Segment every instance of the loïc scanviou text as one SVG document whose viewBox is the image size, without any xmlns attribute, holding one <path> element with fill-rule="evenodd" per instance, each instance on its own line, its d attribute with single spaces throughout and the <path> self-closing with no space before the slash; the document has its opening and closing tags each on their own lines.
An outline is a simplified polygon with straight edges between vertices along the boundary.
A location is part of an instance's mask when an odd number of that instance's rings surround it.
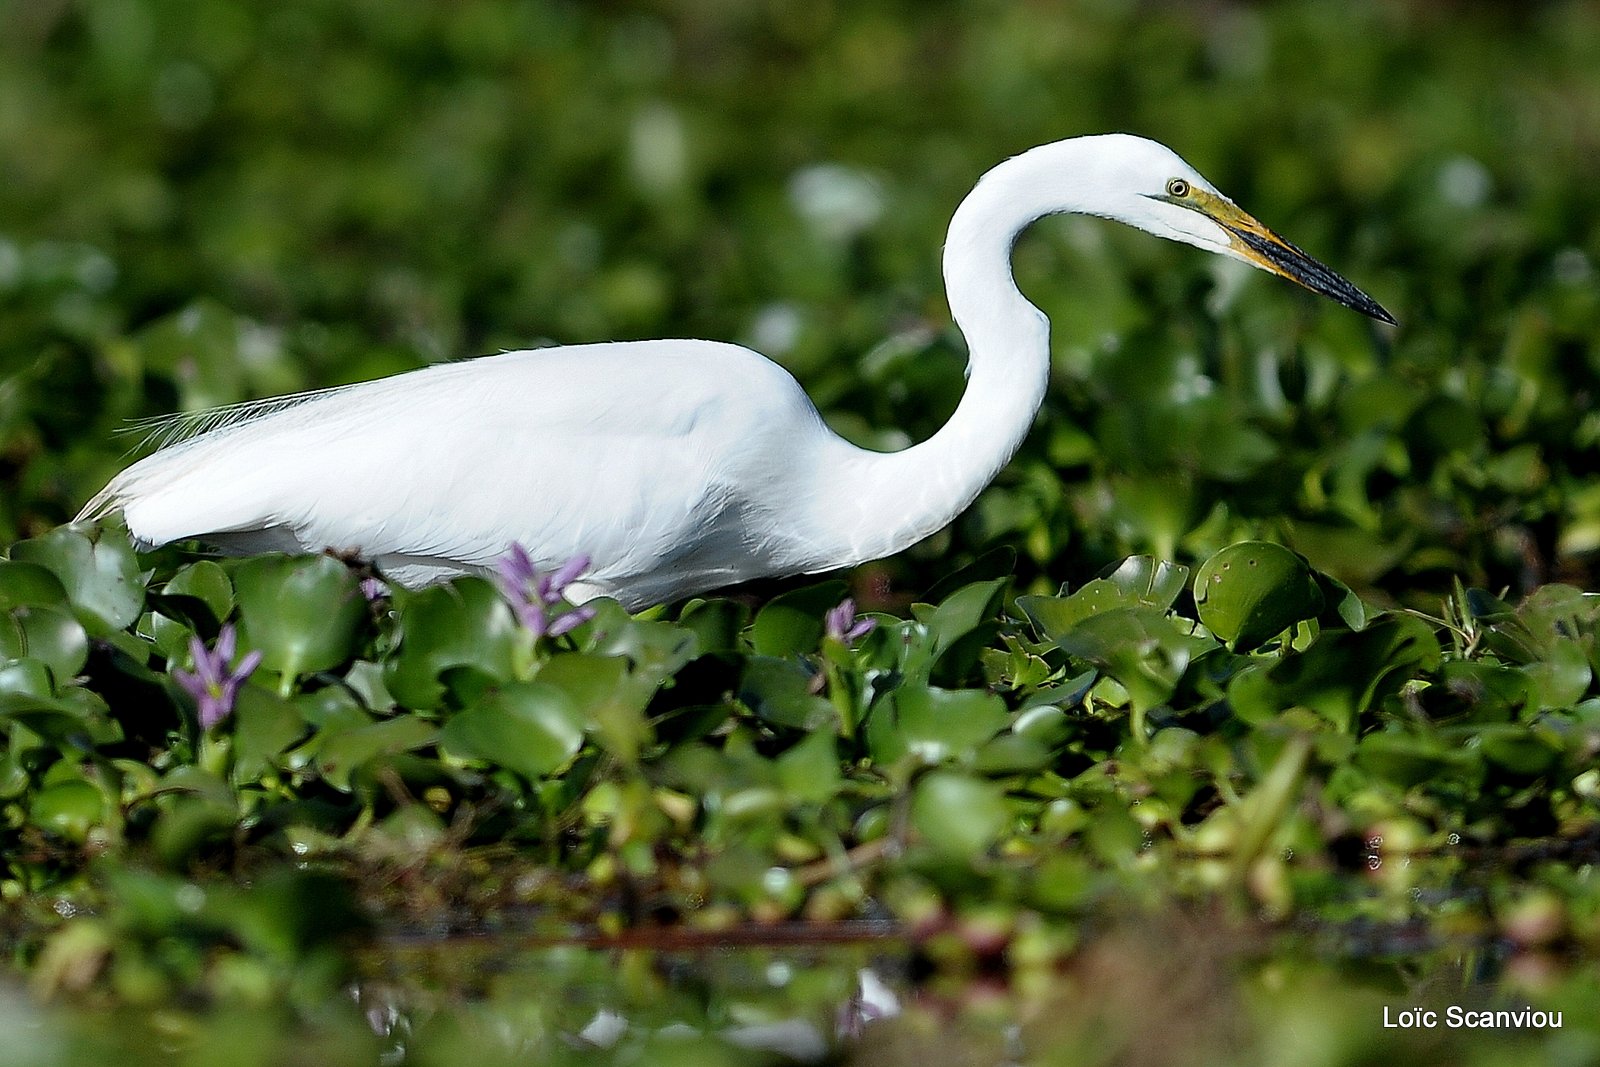
<svg viewBox="0 0 1600 1067">
<path fill-rule="evenodd" d="M 1513 1009 L 1479 1010 L 1450 1005 L 1441 1010 L 1417 1008 L 1393 1009 L 1386 1005 L 1383 1009 L 1383 1028 L 1435 1029 L 1441 1026 L 1447 1028 L 1518 1029 L 1558 1029 L 1563 1027 L 1562 1012 L 1539 1010 L 1527 1007 Z"/>
</svg>

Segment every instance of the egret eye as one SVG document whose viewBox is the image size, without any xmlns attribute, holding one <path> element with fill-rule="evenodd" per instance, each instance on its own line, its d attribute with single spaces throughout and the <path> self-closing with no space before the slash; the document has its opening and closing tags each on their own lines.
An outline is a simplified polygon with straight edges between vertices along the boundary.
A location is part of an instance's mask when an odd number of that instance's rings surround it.
<svg viewBox="0 0 1600 1067">
<path fill-rule="evenodd" d="M 1190 186 L 1188 182 L 1180 178 L 1173 178 L 1167 184 L 1166 189 L 1169 196 L 1177 198 L 1182 198 L 1187 196 L 1190 191 Z"/>
</svg>

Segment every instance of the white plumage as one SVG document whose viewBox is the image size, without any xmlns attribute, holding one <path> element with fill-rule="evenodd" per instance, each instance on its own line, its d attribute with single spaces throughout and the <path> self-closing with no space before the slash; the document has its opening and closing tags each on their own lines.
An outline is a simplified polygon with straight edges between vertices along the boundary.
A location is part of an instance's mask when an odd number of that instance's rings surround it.
<svg viewBox="0 0 1600 1067">
<path fill-rule="evenodd" d="M 810 573 L 854 565 L 899 551 L 952 521 L 1008 461 L 1027 432 L 1044 394 L 1049 366 L 1048 323 L 1014 285 L 1009 260 L 1014 239 L 1032 220 L 1057 211 L 1100 215 L 1280 273 L 1376 317 L 1392 321 L 1372 300 L 1238 210 L 1169 149 L 1138 137 L 1109 135 L 1056 142 L 1009 159 L 986 174 L 955 212 L 945 248 L 944 271 L 951 311 L 971 351 L 968 388 L 952 419 L 928 441 L 891 455 L 857 449 L 829 431 L 793 376 L 767 358 L 739 346 L 697 339 L 571 345 L 441 364 L 386 379 L 237 408 L 198 435 L 168 446 L 122 472 L 85 507 L 81 520 L 121 511 L 133 536 L 154 545 L 192 537 L 237 552 L 338 550 L 370 560 L 391 579 L 410 586 L 486 570 L 517 541 L 546 569 L 583 553 L 593 560 L 575 596 L 612 595 L 633 608 L 763 576 Z"/>
</svg>

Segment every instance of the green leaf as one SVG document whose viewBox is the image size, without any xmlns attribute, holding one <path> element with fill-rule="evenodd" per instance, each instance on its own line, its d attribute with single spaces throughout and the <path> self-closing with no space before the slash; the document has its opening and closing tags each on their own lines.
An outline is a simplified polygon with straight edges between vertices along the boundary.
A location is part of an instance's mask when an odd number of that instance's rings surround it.
<svg viewBox="0 0 1600 1067">
<path fill-rule="evenodd" d="M 952 593 L 931 610 L 924 604 L 913 605 L 913 611 L 918 621 L 924 625 L 933 643 L 933 654 L 936 659 L 965 637 L 996 616 L 1004 596 L 1004 590 L 1010 579 L 1006 577 L 968 584 Z"/>
<path fill-rule="evenodd" d="M 1325 630 L 1304 652 L 1289 654 L 1272 666 L 1257 665 L 1240 672 L 1228 684 L 1229 699 L 1242 720 L 1259 724 L 1283 709 L 1298 706 L 1313 709 L 1342 730 L 1355 731 L 1358 718 L 1409 681 L 1438 668 L 1441 657 L 1438 641 L 1429 625 L 1413 616 L 1383 616 L 1363 631 Z"/>
<path fill-rule="evenodd" d="M 1007 726 L 1011 718 L 1001 697 L 979 690 L 948 690 L 929 687 L 908 687 L 897 690 L 873 712 L 868 734 L 874 758 L 881 763 L 894 763 L 908 755 L 928 764 L 957 760 L 971 763 L 978 749 Z"/>
<path fill-rule="evenodd" d="M 0 662 L 0 708 L 4 708 L 7 697 L 25 698 L 38 701 L 46 701 L 52 698 L 54 689 L 49 669 L 43 661 L 37 659 L 5 657 L 6 662 Z"/>
<path fill-rule="evenodd" d="M 1540 735 L 1538 730 L 1527 725 L 1507 723 L 1503 724 L 1487 724 L 1476 728 L 1469 737 L 1475 736 L 1480 750 L 1486 760 L 1515 774 L 1529 776 L 1541 774 L 1553 767 L 1561 755 L 1560 749 Z"/>
<path fill-rule="evenodd" d="M 963 587 L 996 579 L 1009 581 L 1015 571 L 1017 554 L 1016 549 L 1008 545 L 1000 545 L 984 552 L 971 562 L 941 577 L 925 594 L 925 603 L 941 603 Z"/>
<path fill-rule="evenodd" d="M 150 833 L 151 844 L 169 866 L 182 867 L 208 845 L 218 846 L 230 840 L 236 832 L 239 813 L 236 797 L 230 790 L 197 789 L 161 797 L 160 816 Z M 190 780 L 198 784 L 198 778 Z"/>
<path fill-rule="evenodd" d="M 316 763 L 324 779 L 334 788 L 344 792 L 350 791 L 353 774 L 362 766 L 379 757 L 413 750 L 434 742 L 439 732 L 433 724 L 414 715 L 402 715 L 395 718 L 352 729 L 337 729 L 329 736 L 319 736 Z"/>
<path fill-rule="evenodd" d="M 214 907 L 207 909 L 207 917 L 253 951 L 306 974 L 303 961 L 314 950 L 330 947 L 363 930 L 369 922 L 349 884 L 338 875 L 321 869 L 271 869 L 245 887 L 226 887 L 209 895 Z"/>
<path fill-rule="evenodd" d="M 10 549 L 11 559 L 38 565 L 51 571 L 60 582 L 81 622 L 96 637 L 130 627 L 143 612 L 144 590 L 142 577 L 132 547 L 124 535 L 113 527 L 80 528 L 63 525 L 36 539 L 19 542 Z"/>
<path fill-rule="evenodd" d="M 235 784 L 249 784 L 270 768 L 279 757 L 306 734 L 309 726 L 296 705 L 257 685 L 245 684 L 238 692 L 233 717 L 233 747 L 234 763 L 231 776 Z"/>
<path fill-rule="evenodd" d="M 163 374 L 178 385 L 183 410 L 203 410 L 243 400 L 245 373 L 251 363 L 241 355 L 243 319 L 215 300 L 202 297 L 144 327 L 136 337 L 141 356 L 148 367 Z"/>
<path fill-rule="evenodd" d="M 35 660 L 23 659 L 0 664 L 0 725 L 7 721 L 20 724 L 63 751 L 90 751 L 94 746 L 114 743 L 123 739 L 121 724 L 108 716 L 104 699 L 87 690 L 71 686 L 54 695 L 46 666 Z"/>
<path fill-rule="evenodd" d="M 442 748 L 457 758 L 480 759 L 505 767 L 532 781 L 553 774 L 568 764 L 582 747 L 585 721 L 582 713 L 563 689 L 536 681 L 505 686 L 481 705 L 453 715 L 445 724 L 439 738 Z"/>
<path fill-rule="evenodd" d="M 209 560 L 203 560 L 183 567 L 162 589 L 161 596 L 165 598 L 184 597 L 202 604 L 210 616 L 208 621 L 212 626 L 219 625 L 229 617 L 234 607 L 234 590 L 226 572 L 219 564 Z"/>
<path fill-rule="evenodd" d="M 43 566 L 11 560 L 0 560 L 0 611 L 20 606 L 68 608 L 69 601 L 65 588 L 54 572 Z"/>
<path fill-rule="evenodd" d="M 441 706 L 447 689 L 438 679 L 443 672 L 453 667 L 470 666 L 499 681 L 511 680 L 519 645 L 528 636 L 516 621 L 510 609 L 490 583 L 482 579 L 468 578 L 425 589 L 406 598 L 399 612 L 399 649 L 386 663 L 385 683 L 391 695 L 400 705 L 423 710 Z"/>
<path fill-rule="evenodd" d="M 356 577 L 347 566 L 328 556 L 271 556 L 254 557 L 241 563 L 233 573 L 240 615 L 240 648 L 261 650 L 263 667 L 292 679 L 338 666 L 354 653 L 369 612 Z"/>
<path fill-rule="evenodd" d="M 1358 743 L 1354 759 L 1357 766 L 1378 778 L 1406 788 L 1437 778 L 1462 775 L 1473 770 L 1477 763 L 1477 756 L 1469 750 L 1456 747 L 1441 738 L 1424 738 L 1397 732 L 1380 732 L 1367 735 Z"/>
<path fill-rule="evenodd" d="M 1021 710 L 1012 726 L 1012 731 L 1015 735 L 1027 738 L 1048 749 L 1054 749 L 1065 745 L 1075 732 L 1075 722 L 1060 706 L 1052 703 L 1035 705 Z M 1097 676 L 1092 672 L 1075 681 L 1092 680 Z M 1085 682 L 1084 691 L 1089 687 Z"/>
<path fill-rule="evenodd" d="M 86 665 L 88 653 L 88 640 L 84 629 L 75 617 L 60 608 L 17 606 L 0 613 L 0 659 L 31 659 L 47 665 L 58 684 L 64 684 L 78 674 Z"/>
<path fill-rule="evenodd" d="M 536 681 L 563 691 L 593 729 L 595 737 L 602 748 L 629 764 L 637 761 L 639 751 L 653 742 L 654 732 L 645 711 L 658 686 L 649 677 L 629 671 L 629 661 L 621 656 L 606 656 L 590 653 L 565 653 L 553 657 L 539 671 Z"/>
<path fill-rule="evenodd" d="M 796 660 L 752 655 L 746 662 L 740 678 L 738 698 L 761 719 L 774 725 L 804 730 L 816 730 L 837 722 L 837 713 L 833 705 L 812 690 L 813 676 Z"/>
<path fill-rule="evenodd" d="M 697 638 L 693 630 L 668 622 L 629 619 L 622 625 L 598 637 L 590 651 L 599 655 L 626 658 L 634 673 L 648 679 L 654 684 L 660 684 L 680 670 L 698 654 Z"/>
<path fill-rule="evenodd" d="M 938 853 L 970 861 L 984 854 L 1006 830 L 1010 820 L 1002 789 L 994 783 L 953 771 L 937 770 L 918 778 L 912 797 L 911 821 L 921 840 Z"/>
<path fill-rule="evenodd" d="M 847 594 L 848 587 L 843 581 L 829 581 L 779 595 L 767 603 L 758 613 L 752 626 L 750 637 L 756 655 L 780 658 L 788 656 L 808 654 L 816 649 L 823 633 L 825 613 L 839 604 Z"/>
<path fill-rule="evenodd" d="M 1120 591 L 1129 602 L 1161 611 L 1169 611 L 1186 586 L 1189 574 L 1188 567 L 1168 561 L 1158 561 L 1153 556 L 1143 555 L 1125 558 L 1108 577 L 1102 579 Z"/>
<path fill-rule="evenodd" d="M 973 766 L 977 772 L 987 775 L 999 775 L 1029 773 L 1045 770 L 1053 761 L 1051 750 L 1034 737 L 1010 733 L 1006 733 L 993 738 L 978 751 Z"/>
<path fill-rule="evenodd" d="M 104 820 L 107 810 L 105 796 L 99 788 L 90 782 L 80 779 L 69 779 L 46 786 L 36 793 L 29 807 L 29 819 L 32 824 L 46 831 L 76 843 L 83 843 L 92 829 Z"/>
<path fill-rule="evenodd" d="M 1188 578 L 1188 568 L 1145 555 L 1125 558 L 1109 576 L 1092 580 L 1069 596 L 1027 596 L 1018 598 L 1017 603 L 1041 636 L 1049 640 L 1057 640 L 1087 618 L 1117 608 L 1139 606 L 1167 613 L 1182 592 Z"/>
<path fill-rule="evenodd" d="M 1089 616 L 1057 639 L 1057 644 L 1068 653 L 1093 663 L 1121 684 L 1138 710 L 1148 710 L 1169 700 L 1196 650 L 1204 647 L 1204 641 L 1181 634 L 1166 615 L 1150 607 L 1120 607 Z"/>
<path fill-rule="evenodd" d="M 1196 573 L 1194 592 L 1201 622 L 1234 648 L 1241 651 L 1253 649 L 1298 622 L 1316 617 L 1323 610 L 1323 595 L 1305 559 L 1285 547 L 1268 542 L 1253 541 L 1234 544 L 1213 555 Z"/>
<path fill-rule="evenodd" d="M 1530 704 L 1537 710 L 1538 705 L 1533 693 L 1534 681 L 1525 670 L 1477 660 L 1446 660 L 1440 665 L 1437 683 L 1421 694 L 1431 718 L 1439 721 L 1461 716 L 1469 721 L 1486 723 L 1511 721 Z"/>
<path fill-rule="evenodd" d="M 1589 690 L 1593 675 L 1588 655 L 1575 640 L 1555 640 L 1550 643 L 1542 658 L 1521 668 L 1532 680 L 1537 696 L 1537 707 L 1541 709 L 1556 709 L 1570 707 L 1580 701 Z"/>
<path fill-rule="evenodd" d="M 1314 571 L 1314 578 L 1323 596 L 1324 608 L 1322 616 L 1325 625 L 1341 624 L 1353 631 L 1359 631 L 1365 628 L 1371 618 L 1371 612 L 1365 603 L 1344 583 L 1326 574 Z"/>
<path fill-rule="evenodd" d="M 691 602 L 682 612 L 678 625 L 696 634 L 696 646 L 700 653 L 735 652 L 741 649 L 740 634 L 749 620 L 750 612 L 747 606 L 737 601 L 726 599 L 713 599 Z"/>
<path fill-rule="evenodd" d="M 785 794 L 795 801 L 807 804 L 821 804 L 833 798 L 842 784 L 836 735 L 818 729 L 778 757 L 775 762 L 779 781 Z"/>
</svg>

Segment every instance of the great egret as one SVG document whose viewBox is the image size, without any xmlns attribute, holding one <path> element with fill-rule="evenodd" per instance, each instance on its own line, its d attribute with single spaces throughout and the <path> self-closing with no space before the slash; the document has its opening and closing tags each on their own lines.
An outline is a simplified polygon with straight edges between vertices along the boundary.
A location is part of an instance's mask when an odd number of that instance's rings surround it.
<svg viewBox="0 0 1600 1067">
<path fill-rule="evenodd" d="M 950 310 L 969 347 L 968 385 L 952 418 L 926 442 L 887 455 L 857 448 L 830 432 L 793 376 L 748 348 L 699 339 L 576 344 L 436 365 L 377 381 L 236 406 L 202 420 L 201 432 L 133 464 L 88 503 L 79 519 L 97 519 L 120 510 L 136 539 L 155 544 L 191 538 L 240 552 L 338 550 L 370 561 L 390 579 L 412 586 L 488 569 L 517 541 L 542 569 L 586 553 L 593 565 L 571 596 L 612 595 L 632 609 L 751 579 L 832 570 L 887 556 L 942 528 L 970 504 L 1019 448 L 1043 400 L 1049 369 L 1048 321 L 1015 287 L 1009 256 L 1020 231 L 1044 215 L 1072 212 L 1100 216 L 1264 268 L 1386 323 L 1394 321 L 1374 300 L 1239 209 L 1169 148 L 1132 135 L 1110 134 L 1047 143 L 1003 162 L 984 175 L 954 213 L 944 249 L 943 268 Z"/>
</svg>

